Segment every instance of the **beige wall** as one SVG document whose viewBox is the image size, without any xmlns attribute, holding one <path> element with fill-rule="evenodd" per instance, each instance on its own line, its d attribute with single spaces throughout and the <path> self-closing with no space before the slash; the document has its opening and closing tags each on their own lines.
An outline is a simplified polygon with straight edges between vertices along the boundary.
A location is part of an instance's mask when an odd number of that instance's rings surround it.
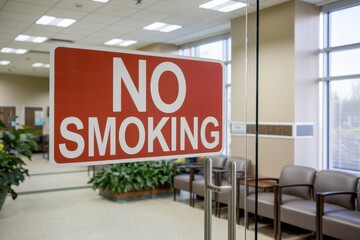
<svg viewBox="0 0 360 240">
<path fill-rule="evenodd" d="M 9 105 L 15 105 L 17 108 L 18 122 L 22 124 L 24 123 L 24 119 L 23 112 L 25 106 L 34 107 L 42 107 L 45 113 L 45 119 L 44 132 L 48 132 L 48 119 L 46 116 L 47 107 L 49 106 L 49 78 L 32 77 L 19 75 L 0 74 L 0 105 L 4 106 Z"/>
<path fill-rule="evenodd" d="M 317 130 L 318 114 L 318 58 L 315 52 L 318 48 L 319 22 L 319 9 L 311 5 L 298 1 L 290 1 L 261 11 L 260 20 L 259 85 L 259 122 L 274 124 L 292 124 L 302 122 L 313 122 Z M 246 92 L 244 47 L 245 37 L 245 16 L 233 20 L 231 29 L 232 45 L 232 121 L 239 122 L 255 122 L 255 29 L 256 23 L 255 14 L 250 14 L 248 18 L 248 79 Z M 318 167 L 318 137 L 300 139 L 292 137 L 266 136 L 268 137 L 259 136 L 259 174 L 263 176 L 278 177 L 283 166 L 289 164 L 298 164 Z M 248 136 L 246 145 L 244 136 L 238 136 L 232 135 L 230 148 L 232 155 L 243 156 L 247 155 L 250 160 L 255 161 L 255 136 Z"/>
<path fill-rule="evenodd" d="M 154 52 L 160 53 L 173 54 L 178 54 L 179 48 L 176 46 L 171 44 L 157 43 L 156 44 L 152 44 L 139 49 L 137 49 L 141 51 Z"/>
</svg>

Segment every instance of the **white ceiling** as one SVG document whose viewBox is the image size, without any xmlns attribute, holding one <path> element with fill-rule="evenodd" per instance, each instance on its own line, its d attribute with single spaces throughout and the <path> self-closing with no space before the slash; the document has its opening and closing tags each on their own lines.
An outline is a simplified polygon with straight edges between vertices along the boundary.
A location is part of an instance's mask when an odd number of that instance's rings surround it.
<svg viewBox="0 0 360 240">
<path fill-rule="evenodd" d="M 137 6 L 134 0 L 111 0 L 105 4 L 88 0 L 0 0 L 0 49 L 4 47 L 23 48 L 31 51 L 23 55 L 0 53 L 0 60 L 7 60 L 12 62 L 5 66 L 0 65 L 0 72 L 7 73 L 45 77 L 49 77 L 49 69 L 33 68 L 32 64 L 36 62 L 49 63 L 49 50 L 53 42 L 35 43 L 13 41 L 19 33 L 34 36 L 44 36 L 50 39 L 57 39 L 68 40 L 78 44 L 90 46 L 104 46 L 104 42 L 116 38 L 139 41 L 138 43 L 127 48 L 135 49 L 158 42 L 179 45 L 205 37 L 229 31 L 231 19 L 244 14 L 246 10 L 242 9 L 229 13 L 223 13 L 197 7 L 210 0 L 143 0 L 141 5 Z M 76 23 L 67 28 L 39 25 L 34 23 L 43 15 L 49 15 L 59 17 L 77 19 Z M 182 25 L 181 29 L 168 33 L 143 30 L 143 27 L 157 21 L 173 24 Z M 281 3 L 288 0 L 260 0 L 260 8 L 264 8 Z M 330 1 L 318 0 L 304 0 L 314 4 L 320 4 Z M 249 12 L 254 11 L 256 0 L 250 0 Z"/>
</svg>

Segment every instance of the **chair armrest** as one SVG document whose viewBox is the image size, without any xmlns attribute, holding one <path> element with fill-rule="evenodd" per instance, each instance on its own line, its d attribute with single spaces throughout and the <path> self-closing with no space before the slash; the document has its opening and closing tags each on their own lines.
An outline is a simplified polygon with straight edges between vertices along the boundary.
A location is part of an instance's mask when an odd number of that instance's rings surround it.
<svg viewBox="0 0 360 240">
<path fill-rule="evenodd" d="M 265 177 L 261 177 L 257 179 L 259 180 L 257 181 L 275 181 L 277 184 L 279 181 L 279 179 L 277 178 Z M 247 182 L 252 182 L 256 181 L 256 178 L 249 178 L 248 177 Z"/>
<path fill-rule="evenodd" d="M 325 197 L 329 196 L 340 195 L 349 195 L 353 197 L 354 199 L 354 200 L 358 197 L 356 192 L 348 191 L 329 191 L 327 192 L 317 192 L 316 195 L 316 201 L 317 211 L 319 215 L 320 216 L 324 215 L 324 209 Z"/>
<path fill-rule="evenodd" d="M 357 198 L 357 194 L 356 192 L 346 191 L 331 191 L 327 192 L 317 192 L 316 195 L 316 227 L 317 239 L 321 239 L 317 236 L 322 236 L 323 232 L 323 223 L 322 218 L 324 214 L 324 211 L 325 197 L 329 196 L 340 195 L 350 195 L 356 199 Z"/>
</svg>

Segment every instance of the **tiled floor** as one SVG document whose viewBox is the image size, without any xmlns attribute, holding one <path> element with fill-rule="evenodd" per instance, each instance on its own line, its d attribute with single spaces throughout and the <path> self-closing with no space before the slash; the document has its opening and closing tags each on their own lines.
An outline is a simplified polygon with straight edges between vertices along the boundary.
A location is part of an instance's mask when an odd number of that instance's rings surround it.
<svg viewBox="0 0 360 240">
<path fill-rule="evenodd" d="M 196 240 L 203 239 L 203 225 L 204 219 L 203 202 L 198 200 L 195 208 L 188 206 L 188 194 L 183 192 L 178 196 L 178 201 L 174 202 L 171 194 L 155 198 L 129 201 L 125 202 L 113 202 L 103 198 L 86 183 L 90 178 L 86 167 L 54 168 L 40 155 L 35 155 L 32 162 L 28 163 L 31 177 L 15 190 L 20 194 L 14 202 L 9 196 L 0 212 L 0 239 L 5 240 L 53 240 L 71 239 L 82 240 L 92 239 L 155 240 Z M 227 239 L 227 221 L 225 217 L 221 218 L 213 217 L 212 222 L 213 229 L 212 234 L 212 239 Z M 259 225 L 258 239 L 272 239 L 273 232 L 271 227 L 265 221 Z M 302 231 L 290 232 L 286 229 L 282 239 L 308 239 L 309 233 Z M 254 239 L 254 232 L 250 230 L 246 231 L 242 225 L 237 225 L 237 239 Z"/>
</svg>

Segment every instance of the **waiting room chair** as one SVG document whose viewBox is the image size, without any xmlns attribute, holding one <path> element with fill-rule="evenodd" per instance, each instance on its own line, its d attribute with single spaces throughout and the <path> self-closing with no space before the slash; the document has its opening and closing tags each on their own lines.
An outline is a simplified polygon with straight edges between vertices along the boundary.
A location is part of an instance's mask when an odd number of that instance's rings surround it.
<svg viewBox="0 0 360 240">
<path fill-rule="evenodd" d="M 173 183 L 173 190 L 174 188 L 173 197 L 174 201 L 176 201 L 176 196 L 178 191 L 182 190 L 186 191 L 190 193 L 190 203 L 189 201 L 190 206 L 193 206 L 192 189 L 192 182 L 195 180 L 200 180 L 204 178 L 203 173 L 203 162 L 193 162 L 195 163 L 178 164 L 174 166 Z M 185 170 L 185 172 L 179 171 L 181 169 Z"/>
<path fill-rule="evenodd" d="M 316 230 L 316 197 L 317 197 L 316 193 L 321 192 L 337 191 L 356 192 L 358 181 L 358 177 L 352 174 L 344 172 L 332 170 L 322 170 L 316 175 L 313 187 L 313 199 L 303 199 L 288 201 L 284 201 L 284 189 L 299 188 L 302 184 L 278 185 L 278 211 L 277 224 L 278 230 L 277 239 L 281 239 L 281 223 L 286 223 L 315 232 Z M 354 209 L 354 202 L 351 196 L 342 197 L 336 196 L 330 196 L 324 199 L 324 212 L 342 211 L 349 209 Z M 309 185 L 303 185 L 306 187 Z"/>
<path fill-rule="evenodd" d="M 286 185 L 292 185 L 301 184 L 301 187 L 295 187 L 292 189 L 284 189 L 282 193 L 282 202 L 288 202 L 301 199 L 311 199 L 311 188 L 314 181 L 317 170 L 305 166 L 289 165 L 283 167 L 280 176 L 278 180 L 273 178 L 262 178 L 258 181 L 275 181 L 279 186 Z M 258 192 L 258 215 L 271 219 L 273 219 L 274 231 L 274 236 L 276 239 L 277 233 L 277 222 L 278 214 L 277 203 L 278 199 L 277 190 L 278 189 L 276 184 L 274 184 L 274 188 L 270 191 L 269 190 L 261 192 Z M 247 220 L 245 223 L 248 228 L 249 224 L 249 213 L 255 213 L 255 192 L 251 192 L 247 197 L 247 207 L 246 212 L 247 216 Z"/>
<path fill-rule="evenodd" d="M 360 188 L 358 185 L 358 192 L 346 192 L 342 191 L 328 192 L 318 192 L 316 195 L 317 222 L 316 232 L 317 236 L 316 237 L 317 240 L 322 240 L 324 235 L 334 237 L 340 239 L 347 240 L 360 239 L 360 214 L 359 210 L 360 206 Z M 353 198 L 352 202 L 357 203 L 357 210 L 354 203 L 353 209 L 347 209 L 336 211 L 327 211 L 325 208 L 325 203 L 328 198 L 335 197 L 333 196 L 337 196 L 339 200 L 349 201 L 349 196 Z"/>
<path fill-rule="evenodd" d="M 191 190 L 192 206 L 194 207 L 196 197 L 204 197 L 205 195 L 205 182 L 204 178 L 197 178 L 199 179 L 194 179 L 194 181 L 192 181 L 192 185 Z M 224 169 L 225 165 L 226 165 L 227 157 L 223 155 L 219 155 L 215 156 L 211 156 L 213 172 L 218 170 L 220 169 Z M 213 183 L 215 184 L 219 184 L 217 179 L 216 181 L 216 174 L 213 174 Z M 213 201 L 216 196 L 214 193 L 213 197 Z"/>
</svg>

